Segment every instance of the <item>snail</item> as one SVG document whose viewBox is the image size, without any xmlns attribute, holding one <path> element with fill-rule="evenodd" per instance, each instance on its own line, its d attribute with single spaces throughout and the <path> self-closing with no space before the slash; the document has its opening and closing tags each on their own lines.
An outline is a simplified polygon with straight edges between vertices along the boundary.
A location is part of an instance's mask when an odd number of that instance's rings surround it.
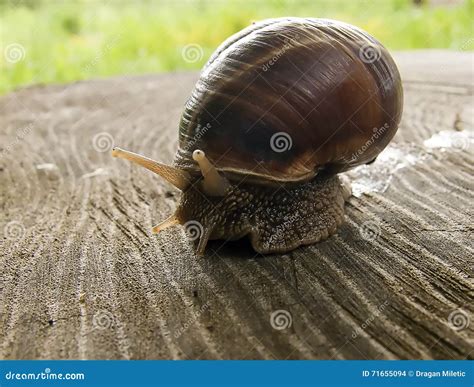
<svg viewBox="0 0 474 387">
<path fill-rule="evenodd" d="M 235 240 L 248 235 L 254 250 L 262 254 L 287 252 L 301 246 L 324 240 L 335 232 L 344 219 L 344 205 L 350 195 L 350 184 L 338 174 L 360 165 L 372 162 L 395 135 L 401 118 L 403 94 L 399 72 L 389 53 L 378 41 L 357 27 L 333 20 L 291 17 L 265 20 L 252 25 L 229 38 L 217 48 L 203 69 L 192 93 L 185 105 L 179 126 L 178 148 L 172 165 L 166 165 L 140 155 L 115 147 L 112 156 L 127 159 L 154 172 L 183 192 L 174 214 L 153 228 L 152 232 L 159 232 L 173 225 L 180 224 L 193 229 L 197 255 L 203 255 L 209 239 Z"/>
</svg>

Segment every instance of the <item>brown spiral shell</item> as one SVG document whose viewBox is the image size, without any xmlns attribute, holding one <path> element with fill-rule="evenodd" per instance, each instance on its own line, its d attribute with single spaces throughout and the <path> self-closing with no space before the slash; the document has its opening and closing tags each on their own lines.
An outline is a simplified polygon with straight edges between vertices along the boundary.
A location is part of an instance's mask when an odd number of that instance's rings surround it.
<svg viewBox="0 0 474 387">
<path fill-rule="evenodd" d="M 375 39 L 357 27 L 331 20 L 303 18 L 281 18 L 265 20 L 252 25 L 226 40 L 216 51 L 205 66 L 184 110 L 179 127 L 179 146 L 174 163 L 180 169 L 197 172 L 198 168 L 192 157 L 194 149 L 202 149 L 216 167 L 230 177 L 250 177 L 256 181 L 301 181 L 310 179 L 322 170 L 336 173 L 372 161 L 389 142 L 396 133 L 401 116 L 403 95 L 400 75 L 394 62 L 387 50 Z"/>
</svg>

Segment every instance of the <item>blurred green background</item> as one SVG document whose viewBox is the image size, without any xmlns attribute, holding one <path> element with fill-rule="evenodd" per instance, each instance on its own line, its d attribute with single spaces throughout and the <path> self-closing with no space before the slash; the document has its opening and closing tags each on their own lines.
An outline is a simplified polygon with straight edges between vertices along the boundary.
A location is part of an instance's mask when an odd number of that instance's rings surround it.
<svg viewBox="0 0 474 387">
<path fill-rule="evenodd" d="M 372 34 L 391 50 L 430 48 L 446 48 L 456 50 L 472 50 L 474 46 L 473 18 L 474 0 L 280 0 L 254 1 L 196 0 L 192 1 L 128 0 L 106 1 L 0 0 L 0 45 L 2 52 L 0 56 L 0 94 L 22 86 L 40 83 L 57 83 L 122 74 L 137 74 L 201 68 L 214 49 L 226 38 L 254 21 L 270 17 L 291 16 L 323 17 L 337 19 L 357 25 Z"/>
</svg>

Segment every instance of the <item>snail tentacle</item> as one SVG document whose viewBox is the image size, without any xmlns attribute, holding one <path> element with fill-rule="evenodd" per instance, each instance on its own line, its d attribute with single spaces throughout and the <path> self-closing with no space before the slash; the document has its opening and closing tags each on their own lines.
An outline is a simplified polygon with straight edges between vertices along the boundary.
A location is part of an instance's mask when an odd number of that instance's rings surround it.
<svg viewBox="0 0 474 387">
<path fill-rule="evenodd" d="M 199 256 L 203 256 L 206 247 L 212 232 L 212 228 L 204 228 L 203 231 L 200 236 L 198 244 L 196 250 L 196 254 Z"/>
<path fill-rule="evenodd" d="M 221 176 L 217 170 L 208 159 L 205 154 L 202 150 L 195 150 L 193 153 L 193 158 L 198 164 L 204 179 L 203 178 L 202 186 L 203 190 L 208 194 L 212 196 L 223 196 L 229 187 L 230 186 L 228 181 L 225 177 Z"/>
<path fill-rule="evenodd" d="M 159 175 L 175 187 L 183 191 L 190 185 L 190 177 L 189 173 L 183 170 L 164 164 L 158 162 L 144 156 L 116 147 L 112 151 L 112 156 L 125 159 L 142 166 L 151 171 Z"/>
<path fill-rule="evenodd" d="M 167 228 L 171 227 L 171 226 L 179 224 L 180 222 L 178 218 L 175 214 L 174 214 L 169 217 L 160 223 L 156 225 L 152 228 L 152 232 L 154 233 L 158 233 L 162 231 Z"/>
</svg>

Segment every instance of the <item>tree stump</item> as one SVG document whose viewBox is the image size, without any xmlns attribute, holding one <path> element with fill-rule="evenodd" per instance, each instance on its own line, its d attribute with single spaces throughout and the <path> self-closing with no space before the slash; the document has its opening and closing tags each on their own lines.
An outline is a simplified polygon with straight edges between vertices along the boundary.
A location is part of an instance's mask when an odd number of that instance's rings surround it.
<svg viewBox="0 0 474 387">
<path fill-rule="evenodd" d="M 473 357 L 472 207 L 473 199 L 473 151 L 469 141 L 456 146 L 426 149 L 424 141 L 442 131 L 473 131 L 473 55 L 443 51 L 422 51 L 395 54 L 404 81 L 405 101 L 403 120 L 393 145 L 408 145 L 427 156 L 393 173 L 387 190 L 351 198 L 346 207 L 346 221 L 337 234 L 323 242 L 281 255 L 259 256 L 246 241 L 231 242 L 211 241 L 203 258 L 198 258 L 181 227 L 173 227 L 158 235 L 151 234 L 150 227 L 172 213 L 179 193 L 156 175 L 110 157 L 112 144 L 170 163 L 176 148 L 178 123 L 182 108 L 199 74 L 179 73 L 94 80 L 66 85 L 34 86 L 0 97 L 2 151 L 0 160 L 1 200 L 1 304 L 0 357 L 6 359 L 461 359 Z"/>
</svg>

